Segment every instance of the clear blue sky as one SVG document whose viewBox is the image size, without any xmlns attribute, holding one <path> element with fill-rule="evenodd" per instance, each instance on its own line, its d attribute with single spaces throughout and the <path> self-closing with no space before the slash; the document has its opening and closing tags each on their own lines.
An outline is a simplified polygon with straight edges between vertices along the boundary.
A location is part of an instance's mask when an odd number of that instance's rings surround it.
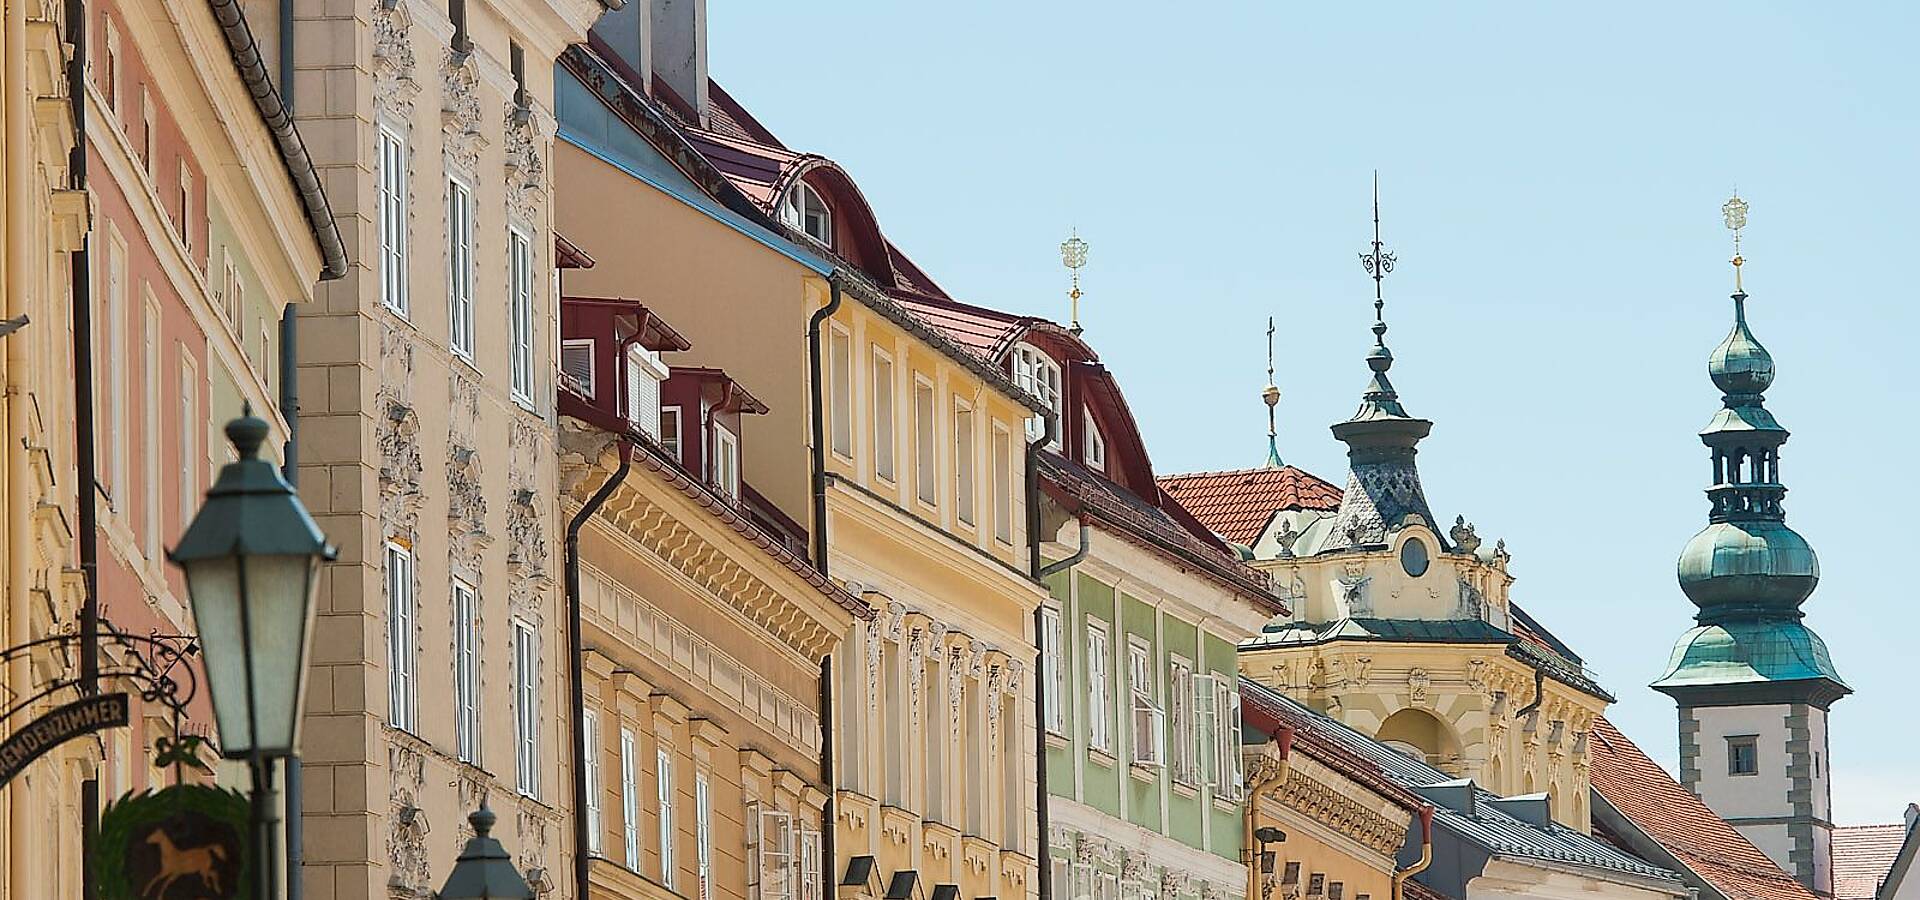
<svg viewBox="0 0 1920 900">
<path fill-rule="evenodd" d="M 1717 209 L 1735 185 L 1753 206 L 1745 243 L 1752 326 L 1779 363 L 1769 405 L 1794 435 L 1783 455 L 1790 521 L 1820 552 L 1824 579 L 1805 609 L 1857 693 L 1834 706 L 1832 754 L 1839 822 L 1894 821 L 1920 791 L 1914 760 L 1914 549 L 1916 415 L 1912 259 L 1919 127 L 1914 7 L 1739 4 L 1508 4 L 1461 13 L 1448 4 L 709 2 L 712 73 L 791 146 L 832 156 L 855 176 L 889 235 L 958 298 L 1065 319 L 1065 274 L 1055 249 L 1073 224 L 1092 245 L 1082 317 L 1090 340 L 1122 382 L 1160 473 L 1257 466 L 1264 454 L 1262 329 L 1269 313 L 1280 320 L 1281 450 L 1288 461 L 1343 483 L 1345 458 L 1326 426 L 1351 414 L 1363 384 L 1371 288 L 1356 259 L 1369 238 L 1369 172 L 1380 169 L 1386 240 L 1401 262 L 1386 284 L 1395 380 L 1409 409 L 1437 422 L 1419 458 L 1436 515 L 1464 515 L 1513 550 L 1516 598 L 1578 649 L 1617 695 L 1613 719 L 1671 768 L 1676 755 L 1673 704 L 1648 688 L 1692 615 L 1672 573 L 1681 545 L 1705 523 L 1708 458 L 1695 434 L 1719 403 L 1703 362 L 1731 324 L 1729 242 Z"/>
</svg>

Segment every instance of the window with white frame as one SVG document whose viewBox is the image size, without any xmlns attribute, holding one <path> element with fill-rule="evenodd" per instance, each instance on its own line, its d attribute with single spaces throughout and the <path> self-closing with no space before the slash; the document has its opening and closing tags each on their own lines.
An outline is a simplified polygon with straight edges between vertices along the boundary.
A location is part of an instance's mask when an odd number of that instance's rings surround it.
<svg viewBox="0 0 1920 900">
<path fill-rule="evenodd" d="M 873 358 L 873 420 L 874 466 L 876 476 L 887 481 L 895 480 L 895 441 L 894 382 L 892 360 L 876 348 Z"/>
<path fill-rule="evenodd" d="M 411 732 L 416 730 L 417 698 L 416 605 L 413 556 L 408 548 L 397 542 L 389 542 L 386 546 L 388 684 L 389 703 L 388 722 L 392 727 Z"/>
<path fill-rule="evenodd" d="M 661 384 L 669 377 L 670 371 L 657 352 L 636 343 L 627 348 L 625 415 L 632 427 L 651 438 L 659 440 Z"/>
<path fill-rule="evenodd" d="M 950 823 L 946 800 L 948 783 L 952 780 L 948 760 L 952 740 L 952 720 L 942 713 L 926 716 L 923 761 L 925 800 L 922 811 L 925 820 Z M 946 649 L 936 644 L 928 653 L 921 676 L 925 708 L 929 710 L 944 710 L 948 708 L 947 691 L 948 687 Z"/>
<path fill-rule="evenodd" d="M 669 749 L 662 747 L 656 750 L 656 774 L 659 851 L 659 878 L 661 884 L 671 890 L 675 887 L 674 856 L 674 820 L 673 759 Z"/>
<path fill-rule="evenodd" d="M 750 864 L 748 868 L 749 900 L 794 900 L 796 859 L 795 844 L 795 824 L 791 815 L 763 802 L 748 803 L 748 832 Z"/>
<path fill-rule="evenodd" d="M 1000 842 L 1002 849 L 1022 854 L 1026 853 L 1025 838 L 1026 806 L 1024 800 L 1024 767 L 1016 763 L 1031 751 L 1031 744 L 1024 747 L 1020 716 L 1022 704 L 1011 694 L 1000 699 L 1000 721 L 998 729 L 1001 745 L 997 750 L 999 772 L 1001 779 L 1001 800 L 1002 814 Z"/>
<path fill-rule="evenodd" d="M 128 420 L 125 368 L 117 363 L 126 358 L 126 322 L 128 302 L 127 247 L 117 231 L 109 227 L 105 265 L 106 289 L 99 307 L 97 326 L 104 338 L 100 352 L 116 364 L 104 366 L 105 382 L 100 412 L 104 413 L 101 435 L 109 442 L 107 460 L 110 507 L 114 512 L 124 514 L 130 501 L 131 482 L 126 470 L 128 455 L 126 444 L 131 432 Z M 182 344 L 183 371 L 187 352 Z"/>
<path fill-rule="evenodd" d="M 239 272 L 234 260 L 232 250 L 230 246 L 225 252 L 221 290 L 222 312 L 228 324 L 237 328 L 241 321 L 243 289 Z"/>
<path fill-rule="evenodd" d="M 916 495 L 921 504 L 936 505 L 939 497 L 938 450 L 936 427 L 935 393 L 931 383 L 916 377 L 913 385 Z"/>
<path fill-rule="evenodd" d="M 1239 699 L 1235 675 L 1215 673 L 1195 677 L 1195 698 L 1200 714 L 1202 744 L 1208 755 L 1208 782 L 1215 798 L 1232 800 L 1240 798 L 1242 780 L 1240 747 L 1242 732 Z"/>
<path fill-rule="evenodd" d="M 996 425 L 993 432 L 991 457 L 993 482 L 994 532 L 996 539 L 1003 543 L 1011 543 L 1013 538 L 1013 479 L 1012 468 L 1013 462 L 1012 437 L 1006 430 Z"/>
<path fill-rule="evenodd" d="M 825 900 L 824 885 L 820 863 L 822 850 L 820 830 L 799 822 L 795 828 L 797 849 L 794 862 L 798 892 L 796 900 Z"/>
<path fill-rule="evenodd" d="M 142 368 L 143 378 L 142 452 L 144 488 L 144 554 L 149 564 L 158 565 L 163 558 L 163 480 L 161 466 L 164 455 L 160 447 L 162 423 L 162 376 L 160 350 L 162 339 L 160 306 L 150 292 L 144 292 Z"/>
<path fill-rule="evenodd" d="M 155 147 L 157 135 L 156 107 L 148 87 L 143 85 L 141 90 L 142 118 L 141 159 L 149 179 L 154 179 L 157 173 Z"/>
<path fill-rule="evenodd" d="M 833 452 L 846 459 L 851 459 L 853 454 L 853 386 L 851 336 L 844 330 L 834 326 L 829 337 L 829 414 L 831 425 L 831 443 Z"/>
<path fill-rule="evenodd" d="M 1131 760 L 1135 765 L 1158 767 L 1165 763 L 1162 734 L 1165 714 L 1155 701 L 1154 686 L 1154 671 L 1151 647 L 1145 640 L 1130 638 L 1127 645 L 1131 728 Z"/>
<path fill-rule="evenodd" d="M 1091 900 L 1120 900 L 1119 893 L 1119 879 L 1116 873 L 1104 871 L 1095 872 L 1092 882 Z"/>
<path fill-rule="evenodd" d="M 595 342 L 591 339 L 568 339 L 562 343 L 560 359 L 562 377 L 568 386 L 587 399 L 595 399 L 596 392 Z"/>
<path fill-rule="evenodd" d="M 818 193 L 808 184 L 802 182 L 794 185 L 787 193 L 781 205 L 780 213 L 782 221 L 829 248 L 833 246 L 832 216 L 830 209 Z"/>
<path fill-rule="evenodd" d="M 459 761 L 476 765 L 480 764 L 480 661 L 479 650 L 480 628 L 479 605 L 476 590 L 456 578 L 451 585 L 453 616 L 454 705 L 456 732 L 456 750 Z"/>
<path fill-rule="evenodd" d="M 966 762 L 965 774 L 966 796 L 965 822 L 967 835 L 987 836 L 988 794 L 991 784 L 987 771 L 987 757 L 989 753 L 987 719 L 988 712 L 983 681 L 977 678 L 969 678 L 964 683 L 964 723 L 961 735 L 965 744 Z"/>
<path fill-rule="evenodd" d="M 112 19 L 108 18 L 103 25 L 104 37 L 104 52 L 102 81 L 104 82 L 103 91 L 109 108 L 117 114 L 123 109 L 120 91 L 120 68 L 118 64 L 121 56 L 121 42 L 119 30 Z"/>
<path fill-rule="evenodd" d="M 179 467 L 178 477 L 180 530 L 185 531 L 199 507 L 201 473 L 207 466 L 205 455 L 201 452 L 200 437 L 207 421 L 200 413 L 200 375 L 192 354 L 184 344 L 180 346 L 179 375 L 179 418 L 178 435 Z M 124 476 L 125 434 L 115 436 L 115 445 L 121 457 L 116 466 Z M 115 491 L 119 492 L 129 485 L 124 480 L 115 483 Z M 117 354 L 116 359 L 125 358 Z"/>
<path fill-rule="evenodd" d="M 516 619 L 513 623 L 513 679 L 515 708 L 516 787 L 520 794 L 537 799 L 539 793 L 540 753 L 538 676 L 540 664 L 538 635 L 532 624 Z"/>
<path fill-rule="evenodd" d="M 676 463 L 683 462 L 682 421 L 682 412 L 680 406 L 665 406 L 660 410 L 658 433 L 661 446 Z"/>
<path fill-rule="evenodd" d="M 738 500 L 740 493 L 740 460 L 739 439 L 731 430 L 716 422 L 713 426 L 713 436 L 712 483 L 725 497 Z"/>
<path fill-rule="evenodd" d="M 1074 864 L 1072 849 L 1057 848 L 1050 854 L 1052 875 L 1051 886 L 1053 896 L 1065 900 L 1079 900 L 1079 895 L 1074 891 L 1075 885 L 1074 876 L 1076 868 Z"/>
<path fill-rule="evenodd" d="M 905 698 L 905 676 L 900 642 L 889 640 L 884 643 L 881 654 L 881 709 L 886 747 L 892 751 L 885 757 L 885 795 L 882 800 L 890 805 L 906 809 L 907 760 L 900 754 L 899 749 L 908 746 L 910 722 Z"/>
<path fill-rule="evenodd" d="M 1097 423 L 1090 409 L 1083 409 L 1083 464 L 1096 471 L 1105 472 L 1107 463 L 1107 449 L 1105 440 Z"/>
<path fill-rule="evenodd" d="M 630 729 L 622 727 L 619 734 L 622 828 L 624 863 L 627 869 L 637 872 L 640 868 L 640 845 L 636 737 Z"/>
<path fill-rule="evenodd" d="M 1091 748 L 1110 753 L 1113 749 L 1111 727 L 1112 716 L 1111 687 L 1109 682 L 1110 648 L 1107 624 L 1102 620 L 1089 616 L 1086 622 L 1086 667 L 1088 683 L 1089 721 L 1088 743 Z"/>
<path fill-rule="evenodd" d="M 1062 623 L 1061 612 L 1057 607 L 1047 606 L 1041 609 L 1041 676 L 1039 688 L 1042 692 L 1043 724 L 1047 731 L 1056 734 L 1066 734 L 1064 701 L 1067 682 L 1065 662 L 1062 658 Z"/>
<path fill-rule="evenodd" d="M 1062 405 L 1062 381 L 1060 367 L 1048 355 L 1031 345 L 1021 344 L 1015 347 L 1012 359 L 1014 380 L 1018 387 L 1044 402 L 1054 413 L 1056 420 L 1060 417 Z M 1045 422 L 1040 416 L 1028 418 L 1027 429 L 1029 441 L 1037 440 L 1045 434 Z M 1057 450 L 1060 445 L 1060 436 L 1058 431 L 1049 446 Z"/>
<path fill-rule="evenodd" d="M 1175 656 L 1169 662 L 1169 681 L 1167 717 L 1170 732 L 1168 762 L 1172 779 L 1180 784 L 1194 785 L 1199 782 L 1195 751 L 1197 740 L 1194 731 L 1194 680 L 1192 663 L 1183 657 Z"/>
<path fill-rule="evenodd" d="M 707 772 L 695 771 L 695 791 L 697 900 L 712 900 L 712 848 L 711 793 Z"/>
<path fill-rule="evenodd" d="M 534 394 L 534 366 L 533 355 L 535 261 L 532 243 L 525 232 L 515 228 L 509 230 L 509 365 L 511 377 L 511 397 L 523 406 L 531 408 Z"/>
<path fill-rule="evenodd" d="M 954 419 L 954 439 L 955 511 L 957 519 L 962 523 L 970 526 L 975 523 L 976 496 L 974 415 L 971 409 L 965 407 L 956 399 Z"/>
<path fill-rule="evenodd" d="M 408 151 L 406 142 L 397 131 L 381 125 L 376 134 L 376 163 L 379 249 L 378 263 L 381 301 L 388 309 L 404 318 L 410 311 L 407 270 L 409 253 L 408 188 Z"/>
<path fill-rule="evenodd" d="M 179 165 L 178 194 L 178 204 L 180 209 L 179 234 L 182 243 L 190 254 L 194 250 L 195 198 L 195 178 L 187 161 L 183 158 Z"/>
<path fill-rule="evenodd" d="M 472 188 L 459 178 L 449 177 L 446 188 L 447 216 L 448 278 L 449 350 L 471 363 L 474 351 L 475 200 Z"/>
<path fill-rule="evenodd" d="M 586 794 L 586 809 L 587 849 L 590 854 L 598 855 L 602 848 L 603 815 L 598 738 L 598 717 L 594 709 L 583 710 L 582 725 L 582 738 L 585 757 L 582 762 Z"/>
</svg>

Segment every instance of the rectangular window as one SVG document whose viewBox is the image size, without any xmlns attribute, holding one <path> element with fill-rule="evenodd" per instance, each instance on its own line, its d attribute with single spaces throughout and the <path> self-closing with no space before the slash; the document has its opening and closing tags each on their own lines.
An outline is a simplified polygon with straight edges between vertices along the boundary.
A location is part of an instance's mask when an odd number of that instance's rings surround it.
<svg viewBox="0 0 1920 900">
<path fill-rule="evenodd" d="M 624 415 L 632 428 L 659 441 L 661 384 L 670 376 L 670 369 L 661 361 L 657 352 L 635 343 L 628 347 L 625 364 L 626 378 L 626 393 Z"/>
<path fill-rule="evenodd" d="M 666 406 L 661 409 L 659 419 L 659 439 L 662 447 L 673 461 L 684 465 L 682 434 L 682 415 L 680 406 Z"/>
<path fill-rule="evenodd" d="M 1016 385 L 1045 403 L 1059 420 L 1061 409 L 1061 370 L 1050 357 L 1033 347 L 1023 344 L 1015 348 L 1012 365 Z M 1027 432 L 1029 441 L 1037 440 L 1045 434 L 1045 420 L 1037 415 L 1027 419 Z M 1065 427 L 1063 422 L 1049 446 L 1058 450 Z"/>
<path fill-rule="evenodd" d="M 740 460 L 739 441 L 732 431 L 716 423 L 714 427 L 714 451 L 712 465 L 712 482 L 721 493 L 731 499 L 738 499 L 740 491 Z"/>
<path fill-rule="evenodd" d="M 1012 518 L 1013 487 L 1011 434 L 996 425 L 992 440 L 992 464 L 994 516 L 994 529 L 996 539 L 1003 543 L 1011 543 L 1013 538 Z"/>
<path fill-rule="evenodd" d="M 916 378 L 914 384 L 915 454 L 915 479 L 917 496 L 920 502 L 930 505 L 937 504 L 939 492 L 935 406 L 935 395 L 931 384 Z"/>
<path fill-rule="evenodd" d="M 623 845 L 625 867 L 636 872 L 640 869 L 640 858 L 638 790 L 636 748 L 635 736 L 631 730 L 623 727 L 620 731 L 620 766 Z"/>
<path fill-rule="evenodd" d="M 583 711 L 582 726 L 582 735 L 585 757 L 582 764 L 586 791 L 587 849 L 590 854 L 597 855 L 602 851 L 603 818 L 598 737 L 598 718 L 593 709 Z"/>
<path fill-rule="evenodd" d="M 797 872 L 798 900 L 824 900 L 821 860 L 821 838 L 818 830 L 802 825 L 796 829 L 798 849 L 794 861 L 794 867 Z"/>
<path fill-rule="evenodd" d="M 183 343 L 180 350 L 180 384 L 178 444 L 179 458 L 178 476 L 180 529 L 184 532 L 199 508 L 202 498 L 199 486 L 202 472 L 207 468 L 206 458 L 200 449 L 200 437 L 207 424 L 199 409 L 200 378 L 195 361 Z M 115 435 L 115 445 L 123 456 L 116 464 L 120 472 L 125 473 L 124 449 L 125 434 Z M 119 491 L 126 482 L 116 482 L 115 490 Z M 116 378 L 116 386 L 124 382 Z M 123 355 L 116 355 L 115 359 L 123 359 Z"/>
<path fill-rule="evenodd" d="M 224 252 L 225 259 L 221 289 L 222 312 L 229 324 L 237 329 L 241 321 L 242 299 L 242 291 L 238 270 L 234 262 L 232 248 L 228 247 Z"/>
<path fill-rule="evenodd" d="M 104 57 L 103 90 L 109 108 L 117 114 L 121 109 L 119 58 L 120 60 L 121 44 L 119 30 L 111 19 L 107 19 L 103 27 L 104 33 Z"/>
<path fill-rule="evenodd" d="M 712 900 L 712 843 L 711 794 L 707 772 L 696 770 L 695 779 L 697 900 Z"/>
<path fill-rule="evenodd" d="M 659 833 L 660 883 L 670 890 L 674 888 L 674 813 L 673 764 L 670 751 L 662 747 L 656 754 L 656 774 Z"/>
<path fill-rule="evenodd" d="M 144 487 L 144 536 L 145 556 L 148 563 L 157 566 L 162 561 L 163 481 L 161 466 L 164 454 L 161 448 L 162 384 L 160 350 L 162 338 L 160 308 L 156 299 L 149 293 L 144 296 L 142 363 L 143 386 L 142 413 L 142 455 Z"/>
<path fill-rule="evenodd" d="M 1226 673 L 1217 673 L 1206 679 L 1213 691 L 1212 705 L 1215 715 L 1212 778 L 1213 795 L 1220 799 L 1236 799 L 1240 797 L 1242 780 L 1240 751 L 1242 733 L 1239 694 L 1237 688 L 1236 676 Z"/>
<path fill-rule="evenodd" d="M 900 749 L 908 746 L 910 731 L 910 714 L 903 696 L 905 675 L 900 642 L 889 640 L 883 646 L 881 655 L 882 705 L 885 745 L 890 750 L 885 759 L 886 779 L 884 800 L 887 804 L 903 808 L 907 808 L 906 787 L 908 763 Z"/>
<path fill-rule="evenodd" d="M 475 204 L 472 189 L 457 178 L 449 178 L 447 184 L 447 230 L 448 254 L 449 348 L 455 354 L 471 362 L 474 348 L 474 230 Z"/>
<path fill-rule="evenodd" d="M 1759 771 L 1757 753 L 1757 735 L 1727 737 L 1728 775 L 1733 776 L 1742 776 L 1757 775 Z"/>
<path fill-rule="evenodd" d="M 414 561 L 410 550 L 401 544 L 391 542 L 386 545 L 388 612 L 387 649 L 388 653 L 389 697 L 388 722 L 392 727 L 411 732 L 416 728 L 417 695 L 416 660 L 416 602 L 414 584 Z"/>
<path fill-rule="evenodd" d="M 456 751 L 460 761 L 476 765 L 480 764 L 480 658 L 479 654 L 480 622 L 478 598 L 474 588 L 456 579 L 450 588 L 453 609 L 454 705 L 456 732 Z"/>
<path fill-rule="evenodd" d="M 534 393 L 533 375 L 534 285 L 534 257 L 531 242 L 525 233 L 517 229 L 509 229 L 509 290 L 510 302 L 509 347 L 512 399 L 531 409 Z"/>
<path fill-rule="evenodd" d="M 875 476 L 888 481 L 893 481 L 895 477 L 894 457 L 895 451 L 894 433 L 893 368 L 892 361 L 876 349 L 874 353 L 873 366 L 873 431 Z"/>
<path fill-rule="evenodd" d="M 538 690 L 540 659 L 538 637 L 533 627 L 525 621 L 517 620 L 513 622 L 513 692 L 515 704 L 516 788 L 521 795 L 537 798 L 539 793 L 540 738 L 539 699 Z"/>
<path fill-rule="evenodd" d="M 1198 780 L 1195 756 L 1196 737 L 1194 731 L 1193 699 L 1194 681 L 1191 661 L 1175 656 L 1169 663 L 1169 682 L 1167 718 L 1170 726 L 1169 766 L 1174 781 L 1190 785 L 1196 784 Z"/>
<path fill-rule="evenodd" d="M 1060 610 L 1055 607 L 1042 607 L 1041 618 L 1042 669 L 1039 688 L 1042 692 L 1045 728 L 1051 733 L 1066 734 L 1063 699 L 1064 701 L 1066 684 L 1064 661 L 1061 656 L 1062 623 Z"/>
<path fill-rule="evenodd" d="M 101 348 L 113 364 L 102 367 L 105 372 L 103 399 L 104 427 L 101 433 L 108 443 L 108 496 L 112 511 L 124 514 L 129 503 L 131 485 L 127 470 L 129 453 L 126 444 L 129 436 L 125 369 L 118 363 L 126 358 L 127 280 L 127 249 L 117 231 L 109 230 L 106 260 L 106 289 L 97 326 L 105 339 Z M 182 344 L 182 369 L 184 373 L 187 358 Z"/>
<path fill-rule="evenodd" d="M 925 716 L 924 728 L 926 732 L 923 742 L 925 752 L 924 769 L 925 803 L 923 807 L 923 818 L 944 823 L 950 821 L 945 800 L 951 775 L 947 761 L 952 739 L 952 722 L 944 713 Z M 928 652 L 922 677 L 925 709 L 945 711 L 948 707 L 947 692 L 948 686 L 946 648 L 937 643 Z"/>
<path fill-rule="evenodd" d="M 157 136 L 156 109 L 149 89 L 143 84 L 141 91 L 142 118 L 141 159 L 149 178 L 154 178 L 157 172 L 154 150 Z"/>
<path fill-rule="evenodd" d="M 562 380 L 584 398 L 592 399 L 596 397 L 596 377 L 595 342 L 591 339 L 572 339 L 563 341 L 560 356 Z"/>
<path fill-rule="evenodd" d="M 972 526 L 975 522 L 976 489 L 974 472 L 975 460 L 975 446 L 973 422 L 973 412 L 969 409 L 959 407 L 957 399 L 954 422 L 955 515 L 961 523 Z"/>
<path fill-rule="evenodd" d="M 1110 753 L 1113 749 L 1111 731 L 1112 712 L 1109 679 L 1109 640 L 1106 622 L 1090 617 L 1086 621 L 1087 672 L 1089 711 L 1089 744 L 1092 748 Z"/>
<path fill-rule="evenodd" d="M 1023 748 L 1024 739 L 1021 726 L 1021 704 L 1015 696 L 1009 695 L 1000 700 L 1000 721 L 998 730 L 1001 741 L 998 763 L 1002 781 L 1001 792 L 1002 817 L 1000 843 L 1003 849 L 1024 854 L 1026 850 L 1024 842 L 1024 825 L 1026 820 L 1025 797 L 1030 796 L 1024 786 L 1024 767 L 1016 762 L 1032 751 L 1029 743 Z"/>
<path fill-rule="evenodd" d="M 749 803 L 748 822 L 750 862 L 749 873 L 749 900 L 793 900 L 796 863 L 794 825 L 791 815 L 762 803 Z"/>
<path fill-rule="evenodd" d="M 187 161 L 182 157 L 179 167 L 179 192 L 178 203 L 180 211 L 179 235 L 184 246 L 190 253 L 194 250 L 195 188 L 195 180 Z"/>
<path fill-rule="evenodd" d="M 382 126 L 376 131 L 376 173 L 378 188 L 379 271 L 381 300 L 386 307 L 402 317 L 409 315 L 408 282 L 407 272 L 409 235 L 408 208 L 408 153 L 405 141 L 392 129 Z"/>
<path fill-rule="evenodd" d="M 851 337 L 845 332 L 835 327 L 829 339 L 829 394 L 832 452 L 851 460 L 853 453 Z"/>
<path fill-rule="evenodd" d="M 964 683 L 964 721 L 962 737 L 965 744 L 966 834 L 983 837 L 987 835 L 989 777 L 987 771 L 987 756 L 989 751 L 986 717 L 988 713 L 985 698 L 984 683 L 979 678 L 969 678 Z"/>
<path fill-rule="evenodd" d="M 1128 641 L 1128 666 L 1129 682 L 1132 762 L 1137 765 L 1159 767 L 1165 763 L 1162 736 L 1164 724 L 1163 712 L 1155 702 L 1154 689 L 1154 671 L 1151 648 L 1145 641 L 1135 638 Z"/>
<path fill-rule="evenodd" d="M 1083 428 L 1082 432 L 1083 448 L 1083 462 L 1091 469 L 1104 473 L 1106 469 L 1106 443 L 1090 409 L 1084 409 L 1083 414 Z"/>
</svg>

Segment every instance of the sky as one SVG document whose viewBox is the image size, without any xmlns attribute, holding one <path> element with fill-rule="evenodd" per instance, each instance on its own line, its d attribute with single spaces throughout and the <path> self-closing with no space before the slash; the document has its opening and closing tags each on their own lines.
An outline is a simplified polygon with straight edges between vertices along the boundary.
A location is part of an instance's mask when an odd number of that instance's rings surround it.
<svg viewBox="0 0 1920 900">
<path fill-rule="evenodd" d="M 1917 497 L 1912 455 L 1920 434 L 1908 345 L 1918 333 L 1911 275 L 1920 121 L 1915 6 L 1730 3 L 1567 5 L 975 2 L 709 0 L 712 75 L 791 147 L 830 156 L 852 173 L 886 233 L 957 299 L 1065 320 L 1067 276 L 1056 247 L 1073 227 L 1091 244 L 1081 316 L 1088 339 L 1121 382 L 1159 474 L 1258 466 L 1264 459 L 1264 323 L 1277 318 L 1280 450 L 1288 462 L 1344 484 L 1345 453 L 1326 428 L 1351 414 L 1363 389 L 1373 290 L 1357 259 L 1369 242 L 1371 173 L 1379 171 L 1384 240 L 1400 262 L 1385 284 L 1394 380 L 1409 411 L 1436 422 L 1418 457 L 1428 498 L 1444 523 L 1460 513 L 1513 552 L 1514 598 L 1578 651 L 1620 700 L 1608 715 L 1671 770 L 1677 755 L 1674 704 L 1649 688 L 1694 612 L 1673 580 L 1677 553 L 1705 523 L 1709 456 L 1695 435 L 1720 403 L 1704 361 L 1731 325 L 1731 242 L 1718 209 L 1734 188 L 1752 205 L 1744 245 L 1751 328 L 1777 359 L 1768 405 L 1794 436 L 1782 451 L 1789 521 L 1820 553 L 1823 579 L 1805 609 L 1855 693 L 1832 708 L 1835 819 L 1842 824 L 1894 821 L 1920 794 L 1910 657 L 1916 624 L 1909 522 Z"/>
</svg>

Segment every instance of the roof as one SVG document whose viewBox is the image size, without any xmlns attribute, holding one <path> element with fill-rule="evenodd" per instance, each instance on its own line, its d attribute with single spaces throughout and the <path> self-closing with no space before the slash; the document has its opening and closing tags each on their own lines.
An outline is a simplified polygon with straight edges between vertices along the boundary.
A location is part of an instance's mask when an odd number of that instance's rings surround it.
<svg viewBox="0 0 1920 900">
<path fill-rule="evenodd" d="M 1836 827 L 1832 835 L 1833 876 L 1835 900 L 1873 900 L 1893 865 L 1907 836 L 1908 826 L 1904 823 Z"/>
<path fill-rule="evenodd" d="M 1729 900 L 1814 900 L 1813 894 L 1673 778 L 1603 717 L 1596 722 L 1590 739 L 1591 787 L 1610 805 L 1672 855 L 1674 859 Z M 1835 835 L 1836 876 L 1839 857 L 1839 838 Z"/>
<path fill-rule="evenodd" d="M 1166 476 L 1158 479 L 1161 489 L 1175 499 L 1205 525 L 1228 541 L 1249 546 L 1257 540 L 1275 512 L 1294 509 L 1333 511 L 1339 507 L 1342 496 L 1341 489 L 1297 467 L 1285 467 L 1206 472 Z"/>
<path fill-rule="evenodd" d="M 1572 866 L 1646 882 L 1657 882 L 1675 894 L 1682 892 L 1675 874 L 1557 822 L 1541 826 L 1523 821 L 1488 801 L 1499 799 L 1490 792 L 1476 787 L 1472 813 L 1436 803 L 1435 828 L 1444 830 L 1499 857 L 1535 861 L 1557 867 Z M 1397 751 L 1266 686 L 1244 678 L 1240 680 L 1242 696 L 1274 714 L 1295 722 L 1297 731 L 1303 728 L 1365 759 L 1402 787 L 1416 789 L 1456 782 L 1453 777 Z"/>
<path fill-rule="evenodd" d="M 555 267 L 563 269 L 589 269 L 595 265 L 595 260 L 583 250 L 557 231 L 553 233 L 555 248 Z"/>
</svg>

